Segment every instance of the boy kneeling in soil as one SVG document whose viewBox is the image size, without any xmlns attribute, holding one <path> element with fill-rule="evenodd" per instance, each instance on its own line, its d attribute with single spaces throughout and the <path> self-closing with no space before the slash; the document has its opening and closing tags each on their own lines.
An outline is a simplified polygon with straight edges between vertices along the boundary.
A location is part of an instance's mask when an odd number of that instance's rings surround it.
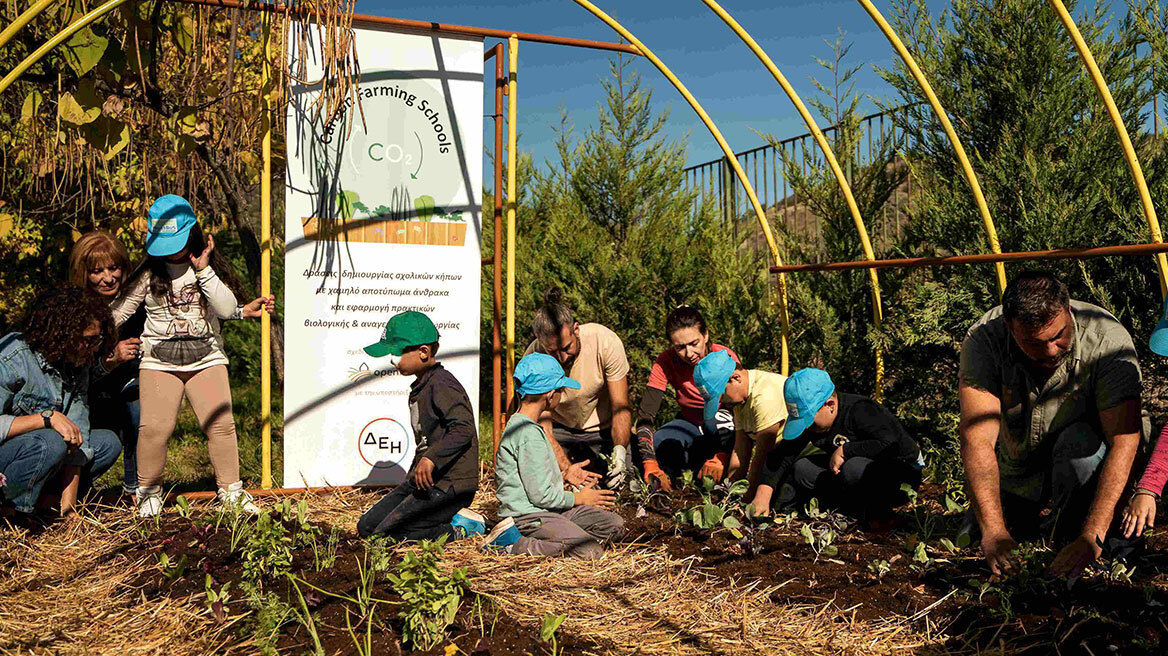
<svg viewBox="0 0 1168 656">
<path fill-rule="evenodd" d="M 363 538 L 379 533 L 395 540 L 436 540 L 445 535 L 452 539 L 485 533 L 485 518 L 468 509 L 478 488 L 478 456 L 477 431 L 470 399 L 459 381 L 436 360 L 439 347 L 439 333 L 429 318 L 421 312 L 408 311 L 392 316 L 379 342 L 363 349 L 372 357 L 392 356 L 400 374 L 415 376 L 408 399 L 412 427 L 416 444 L 414 460 L 405 480 L 364 514 L 357 523 L 358 532 Z"/>
<path fill-rule="evenodd" d="M 704 418 L 709 423 L 722 405 L 733 408 L 735 441 L 727 472 L 727 480 L 731 481 L 742 478 L 742 470 L 745 465 L 748 488 L 742 498 L 744 503 L 753 504 L 757 514 L 767 514 L 771 505 L 774 487 L 765 476 L 766 464 L 787 421 L 788 411 L 784 395 L 787 378 L 780 374 L 758 370 L 747 370 L 733 360 L 726 350 L 709 353 L 694 368 L 694 382 L 705 400 Z"/>
<path fill-rule="evenodd" d="M 778 484 L 789 475 L 801 503 L 815 496 L 822 505 L 836 507 L 857 518 L 872 523 L 887 519 L 892 509 L 907 502 L 909 496 L 900 488 L 904 483 L 919 489 L 924 462 L 920 449 L 894 415 L 877 402 L 859 395 L 837 392 L 828 372 L 805 367 L 788 378 L 784 389 L 789 415 L 783 438 L 792 445 L 786 457 L 768 462 L 771 484 Z M 798 458 L 808 444 L 823 452 Z"/>
<path fill-rule="evenodd" d="M 581 384 L 564 375 L 564 369 L 556 359 L 546 354 L 533 353 L 524 357 L 515 368 L 516 397 L 521 400 L 519 409 L 508 422 L 496 453 L 496 474 L 500 521 L 488 535 L 484 549 L 494 549 L 512 553 L 538 555 L 565 555 L 594 560 L 602 555 L 602 544 L 618 539 L 624 534 L 624 522 L 620 516 L 606 509 L 614 505 L 615 491 L 586 488 L 574 493 L 564 490 L 563 479 L 548 437 L 538 422 L 541 415 L 559 404 L 564 388 L 579 389 Z"/>
</svg>

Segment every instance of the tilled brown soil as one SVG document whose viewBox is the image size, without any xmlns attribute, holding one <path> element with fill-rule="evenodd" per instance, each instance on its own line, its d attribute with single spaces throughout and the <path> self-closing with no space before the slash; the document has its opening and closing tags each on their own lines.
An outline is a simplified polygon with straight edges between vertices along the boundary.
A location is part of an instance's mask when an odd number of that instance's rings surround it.
<svg viewBox="0 0 1168 656">
<path fill-rule="evenodd" d="M 186 558 L 182 575 L 165 576 L 159 567 L 146 570 L 132 583 L 146 599 L 187 599 L 205 594 L 207 575 L 216 591 L 230 581 L 228 600 L 217 620 L 238 622 L 241 641 L 253 639 L 254 610 L 249 609 L 240 588 L 243 577 L 243 562 L 240 548 L 230 549 L 231 533 L 228 525 L 214 526 L 167 514 L 147 540 L 134 545 L 127 554 L 131 558 L 149 557 L 155 561 L 165 552 L 174 574 L 175 564 Z M 413 651 L 401 645 L 401 622 L 397 616 L 401 600 L 384 575 L 378 575 L 371 597 L 387 602 L 376 607 L 370 654 L 393 655 L 408 653 L 444 655 L 448 645 L 456 645 L 460 653 L 476 656 L 547 653 L 550 646 L 540 640 L 538 627 L 525 626 L 488 603 L 475 603 L 475 595 L 468 591 L 443 643 L 428 651 Z M 364 541 L 354 535 L 341 535 L 333 566 L 317 571 L 312 548 L 303 546 L 294 550 L 291 572 L 304 583 L 298 584 L 312 615 L 322 648 L 326 654 L 359 654 L 364 647 L 365 627 L 358 605 L 337 596 L 356 598 L 361 579 L 359 564 L 365 554 Z M 314 642 L 304 623 L 290 617 L 278 629 L 274 645 L 280 654 L 313 653 Z M 271 593 L 294 608 L 300 608 L 297 593 L 287 578 L 264 581 L 264 593 Z M 556 635 L 565 654 L 601 651 L 590 641 L 564 635 Z M 390 572 L 401 559 L 393 554 Z"/>
<path fill-rule="evenodd" d="M 867 533 L 855 528 L 835 540 L 838 554 L 818 557 L 799 533 L 802 520 L 760 531 L 752 552 L 725 529 L 711 532 L 675 524 L 672 513 L 699 502 L 692 496 L 647 509 L 642 518 L 633 506 L 620 509 L 632 541 L 664 544 L 674 557 L 693 557 L 702 571 L 716 579 L 776 586 L 771 598 L 776 603 L 826 604 L 842 615 L 869 620 L 898 620 L 938 627 L 951 636 L 945 648 L 964 654 L 989 649 L 1070 654 L 1164 654 L 1168 646 L 1168 539 L 1154 533 L 1144 554 L 1127 559 L 1136 569 L 1129 579 L 1107 575 L 1105 564 L 1069 586 L 1042 573 L 1055 553 L 1045 549 L 1028 558 L 1022 573 L 1005 581 L 992 580 L 976 548 L 949 553 L 938 544 L 941 537 L 952 537 L 958 518 L 955 514 L 940 521 L 927 551 L 934 560 L 927 565 L 913 561 L 912 536 L 918 528 L 909 513 L 901 513 L 896 531 Z M 926 484 L 920 498 L 940 514 L 941 489 Z M 869 565 L 884 560 L 891 567 L 880 577 L 870 571 Z"/>
</svg>

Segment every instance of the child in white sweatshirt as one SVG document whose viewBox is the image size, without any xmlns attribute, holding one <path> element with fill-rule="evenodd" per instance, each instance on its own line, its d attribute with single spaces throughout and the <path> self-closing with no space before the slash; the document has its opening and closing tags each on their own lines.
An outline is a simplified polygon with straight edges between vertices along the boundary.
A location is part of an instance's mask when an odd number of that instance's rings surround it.
<svg viewBox="0 0 1168 656">
<path fill-rule="evenodd" d="M 240 481 L 237 441 L 220 320 L 230 318 L 237 310 L 236 296 L 212 269 L 213 238 L 205 238 L 189 203 L 179 196 L 167 195 L 157 199 L 148 212 L 147 259 L 130 278 L 123 297 L 111 306 L 115 321 L 119 325 L 131 317 L 144 302 L 146 311 L 140 370 L 141 425 L 137 449 L 138 465 L 137 509 L 140 517 L 151 517 L 161 512 L 162 500 L 160 481 L 164 467 L 168 440 L 173 432 L 183 396 L 188 399 L 207 437 L 210 457 L 218 485 L 221 503 L 250 512 L 259 512 Z M 215 258 L 223 269 L 222 258 Z"/>
</svg>

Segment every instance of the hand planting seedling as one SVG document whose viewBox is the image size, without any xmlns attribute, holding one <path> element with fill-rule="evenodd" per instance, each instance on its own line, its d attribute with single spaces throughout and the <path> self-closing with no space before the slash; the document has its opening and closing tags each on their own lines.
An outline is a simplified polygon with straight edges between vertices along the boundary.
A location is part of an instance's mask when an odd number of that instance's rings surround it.
<svg viewBox="0 0 1168 656">
<path fill-rule="evenodd" d="M 716 485 L 711 477 L 704 477 L 700 489 L 703 503 L 680 511 L 674 516 L 675 523 L 680 526 L 690 526 L 703 530 L 722 528 L 726 529 L 737 539 L 741 540 L 744 536 L 742 531 L 743 521 L 735 514 L 741 514 L 742 510 L 739 501 L 749 485 L 744 479 L 731 484 Z M 721 497 L 721 502 L 714 502 L 715 496 Z"/>
</svg>

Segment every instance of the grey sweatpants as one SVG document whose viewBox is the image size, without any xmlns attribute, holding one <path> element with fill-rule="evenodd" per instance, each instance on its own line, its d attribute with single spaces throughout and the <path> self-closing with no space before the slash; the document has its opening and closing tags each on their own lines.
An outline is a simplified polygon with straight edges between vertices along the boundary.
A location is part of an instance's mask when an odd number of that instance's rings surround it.
<svg viewBox="0 0 1168 656">
<path fill-rule="evenodd" d="M 592 506 L 576 506 L 562 513 L 550 512 L 540 512 L 519 516 L 514 519 L 517 529 L 524 536 L 515 543 L 513 553 L 545 556 L 564 555 L 585 559 L 598 559 L 602 553 L 602 544 L 619 539 L 624 533 L 624 520 L 615 513 Z"/>
</svg>

